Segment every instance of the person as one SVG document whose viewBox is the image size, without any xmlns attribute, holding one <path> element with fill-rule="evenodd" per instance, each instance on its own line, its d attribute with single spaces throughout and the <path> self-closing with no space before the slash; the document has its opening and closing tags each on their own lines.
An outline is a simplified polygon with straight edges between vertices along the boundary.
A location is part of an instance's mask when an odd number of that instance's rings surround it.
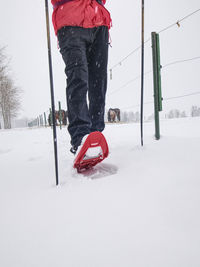
<svg viewBox="0 0 200 267">
<path fill-rule="evenodd" d="M 109 35 L 109 30 L 111 26 L 111 19 L 109 11 L 104 7 L 106 0 L 51 0 L 54 9 L 52 17 L 55 33 L 57 35 L 60 52 L 65 64 L 65 71 L 67 78 L 67 84 L 66 93 L 69 125 L 68 126 L 68 131 L 71 137 L 71 147 L 70 151 L 75 154 L 82 141 L 83 137 L 95 131 L 103 131 L 105 127 L 104 117 L 105 109 L 105 100 L 107 88 L 107 69 L 108 57 Z"/>
</svg>

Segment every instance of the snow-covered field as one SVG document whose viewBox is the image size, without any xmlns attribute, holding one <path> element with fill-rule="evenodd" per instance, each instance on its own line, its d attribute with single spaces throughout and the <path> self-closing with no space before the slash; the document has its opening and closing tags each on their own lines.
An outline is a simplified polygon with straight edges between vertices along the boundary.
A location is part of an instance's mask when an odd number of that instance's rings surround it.
<svg viewBox="0 0 200 267">
<path fill-rule="evenodd" d="M 140 135 L 139 124 L 119 124 L 107 125 L 104 133 L 109 143 L 110 151 L 110 156 L 93 170 L 85 174 L 77 174 L 71 167 L 73 158 L 69 152 L 69 138 L 66 128 L 61 131 L 57 130 L 58 135 L 59 171 L 60 185 L 56 188 L 55 183 L 52 133 L 50 129 L 16 129 L 8 131 L 0 130 L 0 267 L 7 267 L 145 267 L 200 267 L 200 261 L 200 118 L 185 118 L 187 119 L 163 120 L 161 124 L 161 131 L 162 137 L 160 141 L 154 140 L 154 123 L 148 123 L 144 124 L 144 147 L 140 147 Z"/>
</svg>

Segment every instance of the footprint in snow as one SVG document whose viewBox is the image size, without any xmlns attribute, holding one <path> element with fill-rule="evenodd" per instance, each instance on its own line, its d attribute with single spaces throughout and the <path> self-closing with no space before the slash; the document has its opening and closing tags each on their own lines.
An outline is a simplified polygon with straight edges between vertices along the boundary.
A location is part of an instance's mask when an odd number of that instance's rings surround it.
<svg viewBox="0 0 200 267">
<path fill-rule="evenodd" d="M 75 174 L 73 175 L 77 177 L 82 175 L 83 176 L 92 179 L 96 179 L 105 178 L 105 177 L 113 175 L 117 173 L 118 169 L 118 167 L 112 164 L 101 163 L 93 167 L 92 169 L 86 170 L 78 174 L 76 173 L 77 174 L 73 173 Z M 75 170 L 74 171 L 75 173 Z"/>
</svg>

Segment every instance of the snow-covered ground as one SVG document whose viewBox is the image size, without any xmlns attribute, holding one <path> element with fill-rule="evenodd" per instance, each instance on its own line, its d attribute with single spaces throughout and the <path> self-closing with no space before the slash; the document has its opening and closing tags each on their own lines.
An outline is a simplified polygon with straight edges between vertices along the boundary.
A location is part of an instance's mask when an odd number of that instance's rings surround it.
<svg viewBox="0 0 200 267">
<path fill-rule="evenodd" d="M 0 130 L 0 266 L 5 267 L 139 267 L 200 267 L 200 261 L 200 159 L 200 118 L 185 118 L 187 119 L 165 120 L 161 121 L 161 131 L 162 137 L 160 141 L 154 140 L 154 123 L 148 123 L 144 124 L 144 147 L 140 147 L 140 133 L 139 124 L 117 124 L 107 125 L 104 133 L 109 143 L 110 155 L 105 161 L 86 174 L 77 174 L 71 167 L 73 158 L 69 152 L 69 138 L 66 128 L 61 131 L 57 130 L 58 135 L 59 171 L 60 185 L 56 188 L 55 183 L 52 133 L 50 129 L 19 129 L 7 131 Z"/>
</svg>

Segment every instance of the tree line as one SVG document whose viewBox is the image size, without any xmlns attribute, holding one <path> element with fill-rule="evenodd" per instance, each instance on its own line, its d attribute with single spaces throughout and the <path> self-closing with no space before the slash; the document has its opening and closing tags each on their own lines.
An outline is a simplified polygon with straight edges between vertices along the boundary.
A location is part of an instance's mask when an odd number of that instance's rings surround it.
<svg viewBox="0 0 200 267">
<path fill-rule="evenodd" d="M 190 116 L 193 117 L 199 117 L 200 115 L 200 107 L 196 106 L 192 106 L 189 114 L 186 113 L 186 111 L 181 111 L 177 109 L 170 110 L 165 116 L 165 117 L 170 119 L 173 118 L 182 118 Z"/>
<path fill-rule="evenodd" d="M 4 129 L 11 129 L 11 119 L 16 117 L 20 108 L 20 99 L 21 91 L 15 84 L 11 73 L 10 68 L 9 60 L 5 53 L 5 47 L 0 47 L 0 114 L 3 120 L 3 123 Z M 0 128 L 2 127 L 0 124 Z"/>
<path fill-rule="evenodd" d="M 183 110 L 176 109 L 176 108 L 171 110 L 167 113 L 165 114 L 165 118 L 168 119 L 179 118 L 192 117 L 196 117 L 200 116 L 200 107 L 196 106 L 192 106 L 189 113 Z M 121 122 L 140 122 L 140 112 L 138 111 L 135 112 L 131 111 L 122 111 L 121 109 L 120 113 L 121 118 Z M 153 113 L 148 116 L 144 116 L 144 121 L 150 121 L 154 120 L 154 115 Z M 106 114 L 105 119 L 107 122 L 107 116 Z"/>
</svg>

